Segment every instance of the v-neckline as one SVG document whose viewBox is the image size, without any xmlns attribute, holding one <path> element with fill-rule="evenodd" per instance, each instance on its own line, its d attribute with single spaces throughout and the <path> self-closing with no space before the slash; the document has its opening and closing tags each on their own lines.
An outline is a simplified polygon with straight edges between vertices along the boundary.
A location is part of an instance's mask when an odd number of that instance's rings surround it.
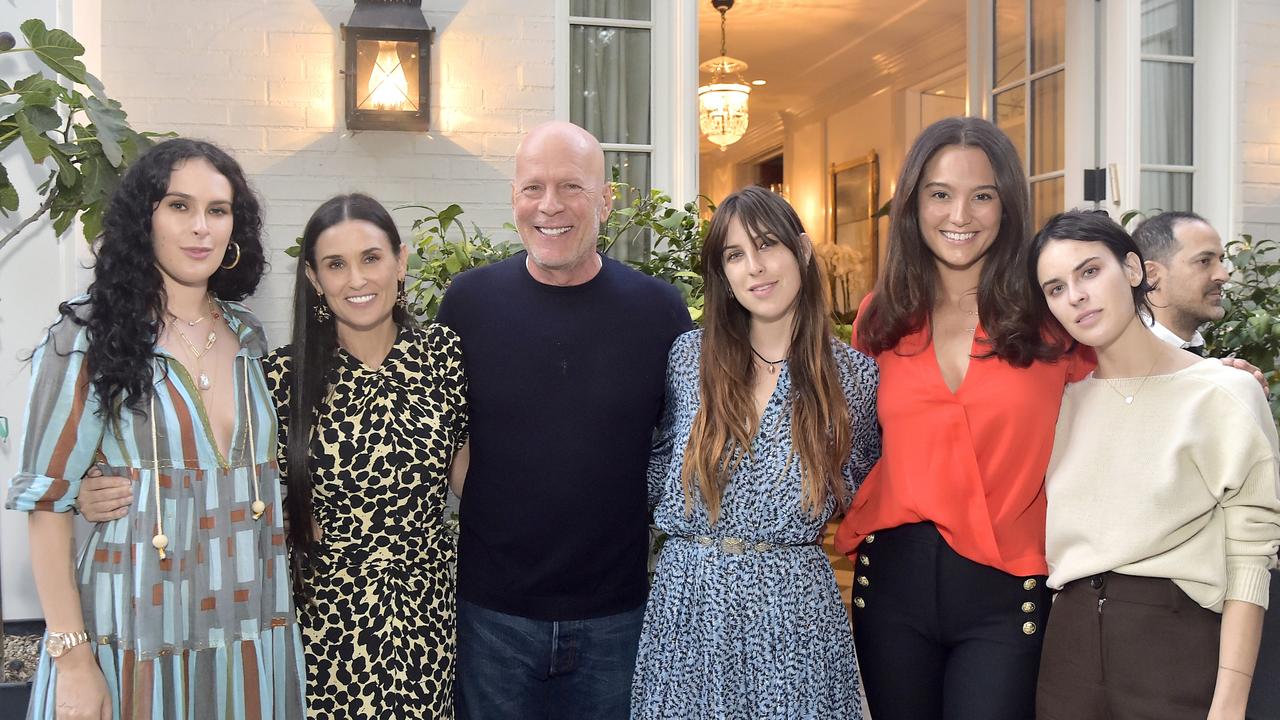
<svg viewBox="0 0 1280 720">
<path fill-rule="evenodd" d="M 953 398 L 958 398 L 973 370 L 979 336 L 982 335 L 982 326 L 979 320 L 975 326 L 971 339 L 968 353 L 969 359 L 961 376 L 960 381 L 954 389 L 949 385 L 943 372 L 938 354 L 937 345 L 934 339 L 932 326 L 930 323 L 923 331 L 928 333 L 928 354 L 932 360 L 936 378 L 946 392 Z"/>
</svg>

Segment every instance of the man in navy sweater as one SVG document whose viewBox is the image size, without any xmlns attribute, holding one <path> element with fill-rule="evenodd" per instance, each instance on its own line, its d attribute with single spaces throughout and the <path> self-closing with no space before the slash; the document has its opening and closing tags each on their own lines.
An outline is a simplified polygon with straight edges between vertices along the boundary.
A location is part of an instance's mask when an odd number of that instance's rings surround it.
<svg viewBox="0 0 1280 720">
<path fill-rule="evenodd" d="M 469 462 L 462 496 L 458 575 L 457 711 L 462 720 L 545 718 L 627 719 L 630 685 L 647 592 L 648 514 L 645 476 L 652 433 L 662 411 L 667 353 L 674 338 L 692 327 L 686 307 L 675 288 L 597 253 L 597 238 L 612 198 L 601 145 L 588 132 L 569 123 L 548 123 L 529 132 L 517 152 L 512 201 L 515 223 L 526 253 L 455 277 L 436 318 L 461 336 L 469 382 L 470 429 Z"/>
</svg>

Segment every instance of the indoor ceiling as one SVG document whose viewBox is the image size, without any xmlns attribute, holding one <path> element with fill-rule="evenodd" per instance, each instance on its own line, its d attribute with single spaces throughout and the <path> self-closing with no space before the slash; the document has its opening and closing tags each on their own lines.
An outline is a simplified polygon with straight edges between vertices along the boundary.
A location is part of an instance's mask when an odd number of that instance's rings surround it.
<svg viewBox="0 0 1280 720">
<path fill-rule="evenodd" d="M 963 37 L 966 32 L 966 0 L 737 0 L 727 15 L 727 53 L 749 64 L 743 76 L 745 81 L 765 80 L 768 84 L 752 88 L 750 103 L 751 127 L 774 122 L 781 111 L 801 113 L 829 93 L 851 84 L 864 85 L 880 76 L 891 76 L 909 59 L 909 51 L 924 39 L 950 29 Z M 710 0 L 699 0 L 699 60 L 705 60 L 718 55 L 720 47 L 720 19 Z M 701 148 L 704 153 L 717 148 L 703 138 Z M 710 74 L 700 73 L 700 83 L 710 82 Z"/>
</svg>

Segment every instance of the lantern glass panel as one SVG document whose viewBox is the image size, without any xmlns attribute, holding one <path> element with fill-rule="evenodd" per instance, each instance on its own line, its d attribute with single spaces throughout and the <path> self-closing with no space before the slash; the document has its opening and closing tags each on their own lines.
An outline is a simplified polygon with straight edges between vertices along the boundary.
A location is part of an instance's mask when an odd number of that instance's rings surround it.
<svg viewBox="0 0 1280 720">
<path fill-rule="evenodd" d="M 395 111 L 415 112 L 419 110 L 419 46 L 418 42 L 360 39 L 357 43 L 356 72 L 356 108 L 360 110 Z"/>
</svg>

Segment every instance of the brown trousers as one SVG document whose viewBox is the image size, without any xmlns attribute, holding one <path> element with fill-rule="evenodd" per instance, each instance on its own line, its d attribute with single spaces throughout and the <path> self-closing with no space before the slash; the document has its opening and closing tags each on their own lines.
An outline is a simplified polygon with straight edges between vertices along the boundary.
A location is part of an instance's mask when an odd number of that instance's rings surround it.
<svg viewBox="0 0 1280 720">
<path fill-rule="evenodd" d="M 1199 606 L 1170 580 L 1127 576 L 1109 572 L 1069 583 L 1053 600 L 1038 679 L 1036 710 L 1038 720 L 1204 720 L 1208 712 L 1216 681 L 1221 615 Z"/>
</svg>

